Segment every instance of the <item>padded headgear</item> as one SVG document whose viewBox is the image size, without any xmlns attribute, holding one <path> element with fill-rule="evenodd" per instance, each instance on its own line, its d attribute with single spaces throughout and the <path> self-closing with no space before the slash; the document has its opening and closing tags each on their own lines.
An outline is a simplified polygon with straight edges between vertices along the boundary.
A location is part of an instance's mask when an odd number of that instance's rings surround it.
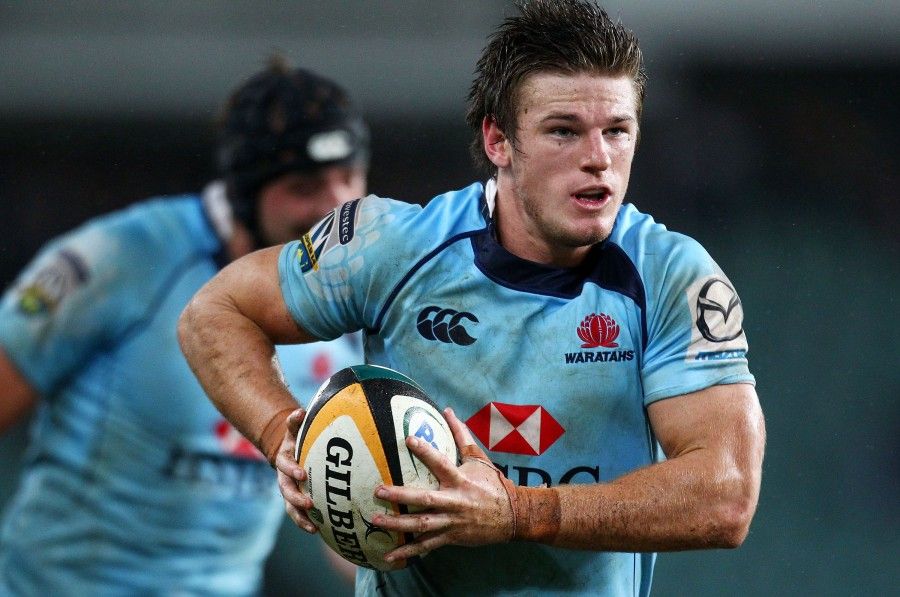
<svg viewBox="0 0 900 597">
<path fill-rule="evenodd" d="M 252 233 L 257 234 L 257 195 L 265 184 L 288 172 L 312 172 L 331 165 L 367 164 L 369 156 L 369 130 L 361 115 L 351 103 L 345 91 L 334 82 L 302 69 L 290 70 L 279 64 L 273 64 L 264 71 L 252 77 L 233 93 L 222 116 L 217 154 L 217 163 L 220 176 L 225 180 L 235 217 L 244 223 Z"/>
</svg>

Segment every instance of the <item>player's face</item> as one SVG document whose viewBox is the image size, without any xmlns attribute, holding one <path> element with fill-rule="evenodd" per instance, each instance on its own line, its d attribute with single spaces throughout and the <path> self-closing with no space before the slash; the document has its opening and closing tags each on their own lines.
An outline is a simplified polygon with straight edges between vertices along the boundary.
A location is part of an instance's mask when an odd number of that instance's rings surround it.
<svg viewBox="0 0 900 597">
<path fill-rule="evenodd" d="M 561 266 L 573 266 L 593 245 L 609 236 L 627 189 L 638 131 L 636 93 L 629 77 L 586 74 L 569 75 L 545 72 L 532 75 L 521 85 L 516 149 L 506 140 L 507 160 L 500 156 L 498 180 L 501 196 L 498 200 L 498 213 L 501 242 L 515 254 L 533 261 Z"/>
<path fill-rule="evenodd" d="M 364 167 L 332 166 L 313 173 L 287 173 L 264 186 L 259 195 L 259 225 L 264 239 L 270 244 L 280 244 L 299 238 L 331 210 L 347 201 L 364 196 L 366 189 L 366 173 Z"/>
</svg>

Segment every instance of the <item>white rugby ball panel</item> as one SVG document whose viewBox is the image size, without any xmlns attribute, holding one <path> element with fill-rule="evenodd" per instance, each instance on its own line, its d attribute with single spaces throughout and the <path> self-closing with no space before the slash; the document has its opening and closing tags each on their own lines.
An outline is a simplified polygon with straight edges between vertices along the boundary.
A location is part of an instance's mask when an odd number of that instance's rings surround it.
<svg viewBox="0 0 900 597">
<path fill-rule="evenodd" d="M 314 466 L 306 467 L 308 475 L 305 489 L 317 506 L 309 511 L 310 518 L 320 527 L 322 538 L 331 548 L 351 562 L 365 566 L 374 561 L 380 560 L 384 553 L 403 543 L 403 538 L 372 525 L 369 521 L 374 514 L 395 511 L 390 503 L 375 499 L 372 494 L 359 491 L 359 487 L 374 487 L 383 482 L 388 482 L 380 473 L 385 469 L 377 464 L 353 418 L 349 416 L 342 416 L 333 420 L 327 431 L 310 440 L 307 456 L 309 462 L 326 462 L 324 469 Z M 368 521 L 362 512 L 369 512 Z"/>
<path fill-rule="evenodd" d="M 453 461 L 457 462 L 457 449 L 448 425 L 443 416 L 430 401 L 425 402 L 420 399 L 401 395 L 391 397 L 391 406 L 394 413 L 394 435 L 397 439 L 397 448 L 401 463 L 401 472 L 405 485 L 428 487 L 438 487 L 438 481 L 431 471 L 419 460 L 405 444 L 405 437 L 415 436 L 429 443 Z"/>
</svg>

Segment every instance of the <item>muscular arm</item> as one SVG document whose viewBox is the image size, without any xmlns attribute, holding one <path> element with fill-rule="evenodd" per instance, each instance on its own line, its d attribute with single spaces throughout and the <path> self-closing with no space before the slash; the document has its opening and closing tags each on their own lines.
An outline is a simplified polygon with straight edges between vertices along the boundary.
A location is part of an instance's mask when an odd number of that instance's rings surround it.
<svg viewBox="0 0 900 597">
<path fill-rule="evenodd" d="M 560 546 L 615 551 L 656 551 L 739 546 L 746 536 L 758 501 L 765 437 L 764 421 L 755 391 L 750 384 L 717 385 L 695 393 L 656 402 L 648 408 L 651 425 L 667 456 L 666 461 L 635 471 L 610 483 L 586 486 L 567 485 L 547 490 L 557 492 L 560 503 L 560 529 L 552 544 Z"/>
<path fill-rule="evenodd" d="M 277 262 L 280 246 L 251 253 L 227 266 L 198 292 L 182 313 L 178 328 L 179 342 L 188 362 L 212 402 L 235 426 L 274 462 L 273 445 L 263 445 L 263 436 L 276 438 L 275 442 L 280 445 L 284 431 L 283 421 L 287 411 L 299 407 L 285 386 L 275 355 L 274 344 L 309 342 L 314 339 L 296 325 L 285 306 L 278 283 Z M 285 413 L 284 417 L 278 417 L 281 433 L 264 433 L 279 413 Z"/>
<path fill-rule="evenodd" d="M 4 431 L 22 419 L 32 410 L 38 399 L 38 393 L 31 384 L 19 371 L 4 351 L 0 348 L 0 432 Z"/>
<path fill-rule="evenodd" d="M 651 425 L 668 459 L 635 471 L 607 484 L 565 485 L 549 488 L 513 487 L 487 459 L 464 426 L 448 409 L 445 413 L 465 459 L 459 468 L 424 443 L 408 437 L 407 445 L 440 478 L 441 490 L 427 491 L 401 487 L 380 488 L 378 497 L 427 509 L 419 514 L 374 517 L 373 522 L 387 529 L 419 533 L 417 540 L 391 552 L 389 561 L 424 554 L 445 544 L 478 545 L 516 540 L 537 541 L 561 547 L 608 551 L 660 551 L 739 546 L 746 536 L 758 499 L 765 438 L 764 421 L 755 391 L 749 384 L 718 385 L 701 391 L 656 402 L 648 408 Z"/>
</svg>

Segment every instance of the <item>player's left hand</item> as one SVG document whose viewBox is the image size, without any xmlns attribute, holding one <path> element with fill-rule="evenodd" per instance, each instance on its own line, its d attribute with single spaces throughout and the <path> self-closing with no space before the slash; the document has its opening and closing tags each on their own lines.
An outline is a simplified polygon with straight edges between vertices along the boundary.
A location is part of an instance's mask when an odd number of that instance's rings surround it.
<svg viewBox="0 0 900 597">
<path fill-rule="evenodd" d="M 439 481 L 439 490 L 428 490 L 398 486 L 382 486 L 376 489 L 375 497 L 389 501 L 425 509 L 414 514 L 398 515 L 378 515 L 373 518 L 372 523 L 387 530 L 414 533 L 417 539 L 386 554 L 386 561 L 393 561 L 426 554 L 439 547 L 450 544 L 472 546 L 505 542 L 512 538 L 515 528 L 514 515 L 503 475 L 490 461 L 452 410 L 447 408 L 444 412 L 462 458 L 462 463 L 459 467 L 427 442 L 412 436 L 406 438 L 406 445 L 431 471 Z"/>
</svg>

